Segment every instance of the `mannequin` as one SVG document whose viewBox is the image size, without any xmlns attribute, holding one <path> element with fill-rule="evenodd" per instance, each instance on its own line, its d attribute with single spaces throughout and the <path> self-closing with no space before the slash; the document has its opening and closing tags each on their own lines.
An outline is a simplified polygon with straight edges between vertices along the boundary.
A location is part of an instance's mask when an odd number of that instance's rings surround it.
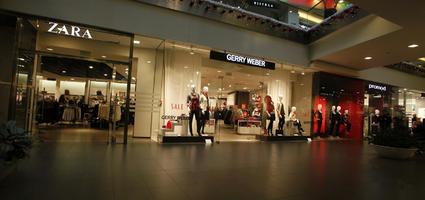
<svg viewBox="0 0 425 200">
<path fill-rule="evenodd" d="M 190 133 L 193 137 L 192 124 L 193 116 L 195 116 L 197 127 L 197 132 L 199 136 L 201 136 L 200 131 L 201 110 L 200 106 L 199 97 L 200 96 L 195 90 L 195 85 L 193 85 L 191 86 L 192 90 L 191 92 L 187 97 L 187 101 L 189 113 L 189 127 Z"/>
<path fill-rule="evenodd" d="M 204 134 L 204 130 L 206 122 L 210 119 L 210 113 L 209 98 L 207 92 L 208 94 L 208 88 L 209 87 L 205 86 L 200 96 L 200 100 L 201 114 L 202 115 L 201 120 L 202 134 Z"/>
<path fill-rule="evenodd" d="M 339 129 L 342 123 L 342 115 L 340 111 L 341 111 L 341 106 L 337 106 L 336 111 L 336 116 L 335 114 L 336 122 L 336 130 L 334 136 L 337 137 L 339 136 Z"/>
<path fill-rule="evenodd" d="M 371 126 L 372 134 L 376 134 L 378 132 L 378 128 L 380 123 L 380 112 L 377 108 L 375 111 L 375 112 L 372 117 L 372 121 Z"/>
<path fill-rule="evenodd" d="M 351 123 L 349 121 L 349 111 L 347 110 L 345 110 L 343 115 L 342 118 L 342 123 L 345 125 L 346 129 L 346 133 L 348 136 L 351 127 Z"/>
<path fill-rule="evenodd" d="M 283 96 L 279 96 L 279 100 L 277 104 L 277 115 L 279 118 L 278 131 L 279 129 L 280 134 L 284 135 L 283 131 L 283 127 L 285 123 L 285 113 L 283 101 Z M 277 136 L 277 133 L 276 134 Z"/>
<path fill-rule="evenodd" d="M 272 136 L 273 134 L 273 123 L 275 120 L 275 116 L 274 107 L 272 99 L 269 95 L 267 95 L 264 100 L 266 104 L 266 109 L 267 119 L 271 120 L 270 121 L 269 124 L 267 128 L 267 134 L 268 136 Z"/>
<path fill-rule="evenodd" d="M 329 122 L 330 120 L 330 128 L 329 135 L 333 135 L 335 125 L 337 120 L 335 119 L 337 119 L 336 116 L 336 106 L 332 106 L 330 115 L 329 120 L 330 118 Z"/>
<path fill-rule="evenodd" d="M 253 110 L 252 115 L 254 117 L 259 117 L 257 118 L 261 117 L 261 112 L 257 107 Z"/>
<path fill-rule="evenodd" d="M 314 118 L 316 119 L 317 123 L 317 127 L 318 127 L 316 132 L 317 136 L 319 136 L 321 132 L 322 125 L 323 119 L 322 108 L 322 104 L 318 104 L 316 112 L 314 114 Z"/>
<path fill-rule="evenodd" d="M 302 129 L 300 121 L 297 119 L 296 108 L 295 106 L 291 108 L 291 113 L 289 115 L 289 120 L 293 122 L 292 123 L 296 126 L 297 126 L 298 134 L 302 135 L 302 132 L 304 132 L 303 127 Z"/>
</svg>

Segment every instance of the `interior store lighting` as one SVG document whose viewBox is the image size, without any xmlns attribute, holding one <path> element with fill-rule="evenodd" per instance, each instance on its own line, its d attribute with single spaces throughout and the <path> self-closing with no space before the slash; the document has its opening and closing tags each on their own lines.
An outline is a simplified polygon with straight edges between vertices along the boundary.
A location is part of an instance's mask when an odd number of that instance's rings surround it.
<svg viewBox="0 0 425 200">
<path fill-rule="evenodd" d="M 134 44 L 140 44 L 140 41 L 136 40 L 134 40 Z"/>
<path fill-rule="evenodd" d="M 219 70 L 216 72 L 221 73 L 221 71 Z"/>
<path fill-rule="evenodd" d="M 93 66 L 89 66 L 89 69 L 93 69 L 94 67 Z"/>
<path fill-rule="evenodd" d="M 51 48 L 45 48 L 49 51 L 53 51 L 53 49 Z"/>
<path fill-rule="evenodd" d="M 100 56 L 103 58 L 106 58 L 106 56 L 104 55 Z"/>
<path fill-rule="evenodd" d="M 368 57 L 364 57 L 365 60 L 371 60 L 373 58 L 369 56 Z"/>
<path fill-rule="evenodd" d="M 305 72 L 302 72 L 301 75 L 305 75 Z"/>
<path fill-rule="evenodd" d="M 65 69 L 64 71 L 63 69 L 62 73 L 66 73 Z"/>
<path fill-rule="evenodd" d="M 407 47 L 409 48 L 415 48 L 419 46 L 420 45 L 414 44 L 412 44 Z"/>
<path fill-rule="evenodd" d="M 104 74 L 105 77 L 109 75 L 108 74 Z"/>
<path fill-rule="evenodd" d="M 152 61 L 147 61 L 148 64 L 152 63 L 150 62 Z"/>
<path fill-rule="evenodd" d="M 418 58 L 420 59 L 418 60 L 425 61 L 425 57 L 420 57 L 422 58 Z"/>
</svg>

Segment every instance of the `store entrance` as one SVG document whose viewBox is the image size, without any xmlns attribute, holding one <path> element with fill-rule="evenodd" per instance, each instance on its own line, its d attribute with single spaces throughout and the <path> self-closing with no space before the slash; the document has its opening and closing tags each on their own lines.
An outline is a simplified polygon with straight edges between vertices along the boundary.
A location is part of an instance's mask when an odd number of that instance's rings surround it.
<svg viewBox="0 0 425 200">
<path fill-rule="evenodd" d="M 34 111 L 34 120 L 40 139 L 47 141 L 80 141 L 103 142 L 114 142 L 123 140 L 124 129 L 125 123 L 124 119 L 127 82 L 125 76 L 129 66 L 124 63 L 112 62 L 102 62 L 78 58 L 80 59 L 63 56 L 44 54 L 39 55 L 40 60 L 37 72 L 37 85 L 35 94 L 36 104 Z M 129 124 L 134 124 L 134 119 Z"/>
<path fill-rule="evenodd" d="M 136 78 L 131 68 L 131 56 L 130 52 L 132 36 L 114 33 L 88 27 L 44 20 L 19 18 L 20 28 L 20 38 L 18 54 L 18 69 L 17 110 L 22 107 L 22 112 L 26 113 L 21 121 L 25 121 L 25 128 L 41 140 L 49 142 L 91 142 L 114 143 L 126 143 L 126 135 L 132 135 L 134 120 L 134 114 L 128 112 L 131 98 L 135 99 L 134 95 Z"/>
<path fill-rule="evenodd" d="M 203 62 L 204 66 L 208 66 L 210 64 L 215 67 L 201 67 L 200 71 L 202 75 L 201 80 L 202 89 L 208 88 L 209 102 L 211 109 L 210 123 L 205 123 L 208 130 L 207 134 L 214 134 L 216 140 L 221 141 L 254 141 L 258 140 L 257 136 L 264 134 L 264 128 L 267 122 L 263 118 L 263 105 L 262 98 L 267 92 L 267 86 L 265 83 L 269 78 L 270 73 L 263 69 L 249 68 L 233 64 L 210 60 Z"/>
</svg>

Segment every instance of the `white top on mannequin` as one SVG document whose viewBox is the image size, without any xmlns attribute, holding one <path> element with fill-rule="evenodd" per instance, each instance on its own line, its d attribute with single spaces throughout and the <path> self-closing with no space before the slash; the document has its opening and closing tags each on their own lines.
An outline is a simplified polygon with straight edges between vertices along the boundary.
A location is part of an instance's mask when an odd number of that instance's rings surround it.
<svg viewBox="0 0 425 200">
<path fill-rule="evenodd" d="M 283 104 L 284 106 L 283 101 L 283 97 L 281 94 L 278 99 L 278 101 L 276 107 L 276 111 L 279 118 L 285 117 L 281 115 L 282 111 L 283 108 L 284 110 Z"/>
<path fill-rule="evenodd" d="M 207 109 L 209 105 L 208 104 L 208 88 L 206 85 L 203 89 L 202 93 L 200 95 L 200 106 L 202 110 L 202 112 L 205 112 Z"/>
<path fill-rule="evenodd" d="M 295 111 L 296 113 L 296 107 L 295 106 L 291 108 L 291 111 L 289 115 L 289 120 L 296 121 L 297 119 Z"/>
<path fill-rule="evenodd" d="M 377 108 L 375 111 L 375 115 L 378 116 L 380 115 L 380 112 Z"/>
</svg>

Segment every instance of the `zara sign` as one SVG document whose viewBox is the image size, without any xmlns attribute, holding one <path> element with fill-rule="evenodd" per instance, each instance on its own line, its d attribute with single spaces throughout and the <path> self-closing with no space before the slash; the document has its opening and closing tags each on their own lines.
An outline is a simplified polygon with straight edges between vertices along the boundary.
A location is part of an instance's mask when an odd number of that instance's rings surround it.
<svg viewBox="0 0 425 200">
<path fill-rule="evenodd" d="M 89 29 L 83 29 L 77 26 L 66 26 L 65 24 L 61 25 L 59 23 L 53 22 L 49 22 L 49 26 L 50 26 L 48 30 L 49 33 L 61 34 L 71 36 L 82 38 L 93 39 Z"/>
</svg>

